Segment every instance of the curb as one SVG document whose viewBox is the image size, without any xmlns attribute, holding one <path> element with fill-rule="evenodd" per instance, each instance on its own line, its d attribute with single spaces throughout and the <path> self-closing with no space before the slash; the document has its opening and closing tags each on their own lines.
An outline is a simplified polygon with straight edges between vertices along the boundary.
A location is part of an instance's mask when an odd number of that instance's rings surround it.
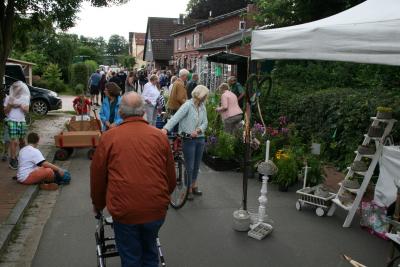
<svg viewBox="0 0 400 267">
<path fill-rule="evenodd" d="M 31 202 L 37 194 L 39 190 L 38 185 L 34 185 L 27 188 L 27 189 L 21 198 L 15 206 L 7 219 L 5 223 L 0 226 L 0 253 L 3 253 L 7 247 L 11 238 L 12 234 L 14 230 L 21 220 L 25 211 Z"/>
<path fill-rule="evenodd" d="M 0 225 L 0 254 L 4 253 L 11 239 L 13 232 L 20 222 L 23 216 L 25 211 L 29 206 L 32 201 L 36 196 L 39 190 L 39 185 L 33 185 L 28 187 L 22 196 L 12 210 L 10 214 L 4 223 Z M 45 158 L 49 159 L 49 161 L 53 161 L 55 149 L 53 146 L 48 152 Z"/>
</svg>

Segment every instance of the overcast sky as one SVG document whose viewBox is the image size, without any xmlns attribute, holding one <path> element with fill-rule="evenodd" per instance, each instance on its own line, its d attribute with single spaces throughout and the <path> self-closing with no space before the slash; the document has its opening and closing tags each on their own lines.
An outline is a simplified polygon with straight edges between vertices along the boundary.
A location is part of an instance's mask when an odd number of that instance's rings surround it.
<svg viewBox="0 0 400 267">
<path fill-rule="evenodd" d="M 90 37 L 97 37 L 102 36 L 107 40 L 113 34 L 123 35 L 128 40 L 128 32 L 145 32 L 147 24 L 147 17 L 179 17 L 179 13 L 186 13 L 186 7 L 189 0 L 130 0 L 127 4 L 105 8 L 97 8 L 91 7 L 86 1 L 82 6 L 81 11 L 78 15 L 78 19 L 76 22 L 76 26 L 70 29 L 69 32 Z"/>
</svg>

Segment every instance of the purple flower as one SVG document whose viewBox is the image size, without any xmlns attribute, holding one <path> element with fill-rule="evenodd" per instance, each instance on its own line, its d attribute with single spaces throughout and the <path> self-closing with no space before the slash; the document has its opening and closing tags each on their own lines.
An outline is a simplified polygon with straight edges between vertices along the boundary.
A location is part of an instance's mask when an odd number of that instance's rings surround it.
<svg viewBox="0 0 400 267">
<path fill-rule="evenodd" d="M 289 128 L 281 128 L 281 131 L 283 135 L 287 135 L 289 132 Z"/>
<path fill-rule="evenodd" d="M 279 123 L 282 127 L 283 126 L 287 125 L 287 117 L 285 116 L 280 116 L 279 119 Z"/>
<path fill-rule="evenodd" d="M 217 142 L 217 137 L 213 136 L 211 136 L 210 139 L 210 144 L 216 144 Z"/>
</svg>

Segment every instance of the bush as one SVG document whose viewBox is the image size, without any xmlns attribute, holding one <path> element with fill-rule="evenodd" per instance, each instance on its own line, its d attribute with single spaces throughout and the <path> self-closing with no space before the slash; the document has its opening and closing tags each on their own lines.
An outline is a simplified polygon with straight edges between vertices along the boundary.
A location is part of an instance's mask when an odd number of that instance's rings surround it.
<svg viewBox="0 0 400 267">
<path fill-rule="evenodd" d="M 95 72 L 99 67 L 98 63 L 96 61 L 92 60 L 88 60 L 84 61 L 84 64 L 88 67 L 89 75 Z"/>
<path fill-rule="evenodd" d="M 354 151 L 363 139 L 363 134 L 366 133 L 371 122 L 370 117 L 376 115 L 376 109 L 379 105 L 393 108 L 393 117 L 398 117 L 400 114 L 400 96 L 395 90 L 369 89 L 345 88 L 332 88 L 308 92 L 299 93 L 295 93 L 290 89 L 279 87 L 275 87 L 271 95 L 268 99 L 261 99 L 261 103 L 265 103 L 263 106 L 263 114 L 267 124 L 272 124 L 279 116 L 286 115 L 290 121 L 294 123 L 295 131 L 300 142 L 309 145 L 313 140 L 322 144 L 322 156 L 329 161 L 335 162 L 341 167 L 347 166 L 354 158 Z M 396 141 L 400 136 L 400 125 L 396 123 L 392 133 Z"/>
<path fill-rule="evenodd" d="M 71 82 L 73 87 L 74 87 L 79 84 L 85 85 L 88 83 L 89 75 L 89 69 L 87 65 L 83 63 L 76 63 L 71 66 Z"/>
<path fill-rule="evenodd" d="M 74 87 L 74 91 L 76 95 L 80 95 L 86 93 L 84 92 L 85 86 L 82 84 L 78 84 Z"/>
<path fill-rule="evenodd" d="M 61 71 L 57 64 L 49 64 L 46 68 L 43 77 L 44 82 L 45 80 L 46 88 L 52 90 L 56 92 L 62 92 L 66 90 L 66 86 L 62 80 L 61 79 Z"/>
</svg>

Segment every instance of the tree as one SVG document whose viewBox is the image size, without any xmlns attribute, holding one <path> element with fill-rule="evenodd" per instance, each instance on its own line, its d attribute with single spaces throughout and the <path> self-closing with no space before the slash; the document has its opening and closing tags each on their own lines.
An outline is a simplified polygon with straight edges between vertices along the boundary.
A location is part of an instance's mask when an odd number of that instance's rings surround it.
<svg viewBox="0 0 400 267">
<path fill-rule="evenodd" d="M 52 23 L 59 29 L 64 30 L 72 26 L 73 26 L 77 13 L 83 0 L 37 0 L 33 1 L 19 0 L 0 1 L 0 13 L 1 17 L 0 22 L 0 79 L 2 82 L 5 72 L 5 67 L 6 61 L 9 56 L 13 46 L 16 36 L 20 34 L 25 34 L 29 31 L 26 31 L 15 33 L 15 26 L 19 20 L 23 21 L 25 20 L 30 22 L 29 27 L 43 27 L 42 23 Z M 107 6 L 113 4 L 125 3 L 128 0 L 92 0 L 90 1 L 93 6 Z M 2 104 L 4 97 L 3 84 L 0 82 L 0 101 Z M 3 105 L 0 105 L 0 114 L 3 118 L 4 114 Z"/>
<path fill-rule="evenodd" d="M 126 40 L 123 36 L 115 35 L 111 35 L 113 36 L 110 36 L 107 47 L 107 53 L 110 55 L 114 56 L 126 54 L 128 53 L 128 44 Z"/>
<path fill-rule="evenodd" d="M 300 0 L 254 0 L 255 3 L 259 11 L 256 16 L 256 20 L 263 24 L 270 25 L 271 28 L 278 27 L 289 26 L 309 22 L 331 16 L 365 1 L 366 0 L 310 0 L 306 1 Z"/>
<path fill-rule="evenodd" d="M 246 5 L 253 1 L 249 0 L 190 0 L 187 6 L 188 16 L 194 19 L 205 19 L 209 17 L 209 12 L 211 11 L 213 17 L 221 15 L 248 6 Z"/>
</svg>

